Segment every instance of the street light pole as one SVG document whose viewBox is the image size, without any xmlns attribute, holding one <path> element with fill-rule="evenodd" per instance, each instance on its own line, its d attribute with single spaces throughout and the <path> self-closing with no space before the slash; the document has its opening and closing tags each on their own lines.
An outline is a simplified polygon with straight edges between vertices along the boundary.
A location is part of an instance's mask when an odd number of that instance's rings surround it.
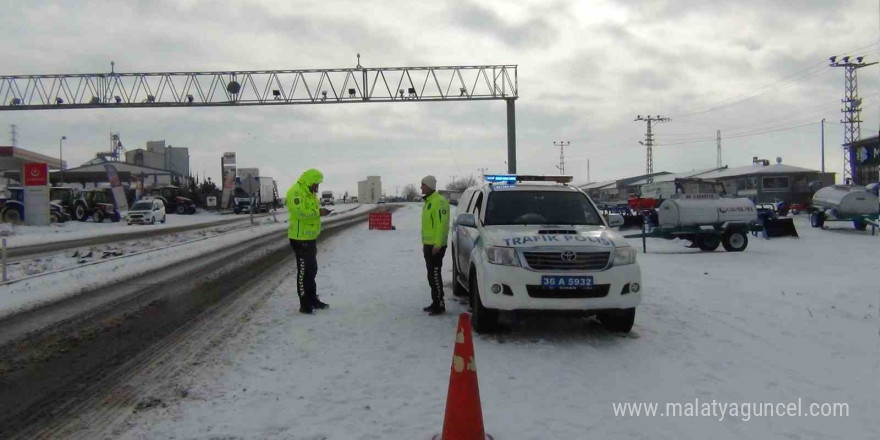
<svg viewBox="0 0 880 440">
<path fill-rule="evenodd" d="M 59 185 L 60 187 L 63 183 L 63 151 L 62 146 L 63 140 L 67 140 L 66 136 L 62 136 L 59 141 L 59 158 L 60 164 L 59 162 L 60 176 Z"/>
</svg>

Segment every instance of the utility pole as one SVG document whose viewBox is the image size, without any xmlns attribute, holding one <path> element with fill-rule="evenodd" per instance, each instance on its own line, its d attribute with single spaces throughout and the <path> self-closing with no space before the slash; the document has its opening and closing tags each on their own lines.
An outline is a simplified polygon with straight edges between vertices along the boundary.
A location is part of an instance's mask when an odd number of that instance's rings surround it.
<svg viewBox="0 0 880 440">
<path fill-rule="evenodd" d="M 717 130 L 716 136 L 717 148 L 717 161 L 716 166 L 717 168 L 721 168 L 723 166 L 722 163 L 721 137 L 720 130 Z"/>
<path fill-rule="evenodd" d="M 824 127 L 825 119 L 824 117 L 821 121 L 821 171 L 824 175 L 825 171 L 825 146 Z"/>
<path fill-rule="evenodd" d="M 13 147 L 17 147 L 17 130 L 16 132 L 17 127 L 15 124 L 11 124 L 11 144 Z"/>
<path fill-rule="evenodd" d="M 588 163 L 587 176 L 588 183 L 591 183 L 590 170 L 590 159 L 588 159 Z"/>
<path fill-rule="evenodd" d="M 647 121 L 647 130 L 645 140 L 645 142 L 638 141 L 640 144 L 646 146 L 647 151 L 646 156 L 646 183 L 653 183 L 652 173 L 653 175 L 653 154 L 652 150 L 653 144 L 652 122 L 666 122 L 670 120 L 669 118 L 665 118 L 659 115 L 653 118 L 649 115 L 643 118 L 640 114 L 634 121 Z"/>
<path fill-rule="evenodd" d="M 855 62 L 850 61 L 850 56 L 842 57 L 840 62 L 836 56 L 829 57 L 830 67 L 843 67 L 845 71 L 845 97 L 841 102 L 845 105 L 841 111 L 844 115 L 844 119 L 840 122 L 844 124 L 844 167 L 843 180 L 845 184 L 859 184 L 859 179 L 855 169 L 858 160 L 856 151 L 851 145 L 860 139 L 860 113 L 862 100 L 858 97 L 857 70 L 878 63 L 864 63 L 864 56 L 855 57 Z"/>
<path fill-rule="evenodd" d="M 556 166 L 560 172 L 560 176 L 565 174 L 564 151 L 564 147 L 570 145 L 570 141 L 553 141 L 554 146 L 559 146 L 560 150 L 560 154 L 559 165 Z"/>
</svg>

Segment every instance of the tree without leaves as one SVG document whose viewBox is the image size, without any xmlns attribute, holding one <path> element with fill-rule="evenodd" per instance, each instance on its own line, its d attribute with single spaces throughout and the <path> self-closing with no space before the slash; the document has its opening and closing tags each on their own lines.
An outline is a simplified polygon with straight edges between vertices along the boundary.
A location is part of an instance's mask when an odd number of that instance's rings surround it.
<svg viewBox="0 0 880 440">
<path fill-rule="evenodd" d="M 409 184 L 404 187 L 403 192 L 403 197 L 408 201 L 412 201 L 417 199 L 420 197 L 420 193 L 414 184 Z"/>
<path fill-rule="evenodd" d="M 464 177 L 456 178 L 451 182 L 446 185 L 446 189 L 452 191 L 456 191 L 461 192 L 465 190 L 470 187 L 478 185 L 478 180 L 472 175 Z"/>
</svg>

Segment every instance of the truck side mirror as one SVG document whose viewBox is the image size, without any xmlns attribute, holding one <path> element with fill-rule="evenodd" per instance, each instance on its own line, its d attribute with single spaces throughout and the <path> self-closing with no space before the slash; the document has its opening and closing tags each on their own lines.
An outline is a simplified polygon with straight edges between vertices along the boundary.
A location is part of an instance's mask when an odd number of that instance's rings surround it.
<svg viewBox="0 0 880 440">
<path fill-rule="evenodd" d="M 460 226 L 472 228 L 476 228 L 476 223 L 475 218 L 473 214 L 463 213 L 458 216 L 456 220 L 456 224 Z"/>
<path fill-rule="evenodd" d="M 618 214 L 609 214 L 608 219 L 609 228 L 610 227 L 618 227 L 623 225 L 624 223 L 624 219 L 622 215 Z"/>
</svg>

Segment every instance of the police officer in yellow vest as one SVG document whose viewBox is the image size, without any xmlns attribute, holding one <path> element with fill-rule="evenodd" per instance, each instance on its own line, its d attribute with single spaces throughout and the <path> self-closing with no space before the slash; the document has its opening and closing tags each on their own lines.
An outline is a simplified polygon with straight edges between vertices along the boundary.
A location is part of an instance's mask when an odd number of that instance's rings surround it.
<svg viewBox="0 0 880 440">
<path fill-rule="evenodd" d="M 321 217 L 330 214 L 329 210 L 320 207 L 317 196 L 319 184 L 324 180 L 321 172 L 315 169 L 309 169 L 303 173 L 296 183 L 289 189 L 286 195 L 286 205 L 290 216 L 288 232 L 289 241 L 295 253 L 297 264 L 297 291 L 300 301 L 300 313 L 312 314 L 314 309 L 324 309 L 329 306 L 317 298 L 315 279 L 317 272 L 317 251 L 316 242 L 321 230 Z"/>
<path fill-rule="evenodd" d="M 436 191 L 437 182 L 434 176 L 428 175 L 421 180 L 421 191 L 424 196 L 425 202 L 422 214 L 422 232 L 423 252 L 427 270 L 427 276 L 431 292 L 432 304 L 422 309 L 432 315 L 441 314 L 445 312 L 444 294 L 441 273 L 442 263 L 446 252 L 450 218 L 448 201 Z"/>
</svg>

